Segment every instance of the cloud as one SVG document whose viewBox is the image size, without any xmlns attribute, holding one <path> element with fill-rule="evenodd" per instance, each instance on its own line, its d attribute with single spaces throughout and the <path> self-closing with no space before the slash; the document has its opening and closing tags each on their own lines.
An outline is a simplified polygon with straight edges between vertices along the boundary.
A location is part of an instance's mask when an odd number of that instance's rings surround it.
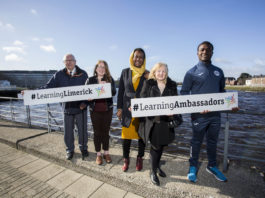
<svg viewBox="0 0 265 198">
<path fill-rule="evenodd" d="M 118 46 L 114 44 L 114 45 L 109 46 L 109 49 L 113 51 L 117 49 L 118 47 Z"/>
<path fill-rule="evenodd" d="M 87 74 L 90 76 L 93 76 L 94 74 L 93 75 L 94 67 L 95 66 L 88 66 L 87 70 Z"/>
<path fill-rule="evenodd" d="M 24 60 L 22 58 L 17 55 L 13 53 L 9 54 L 5 56 L 5 61 L 13 61 L 18 62 Z"/>
<path fill-rule="evenodd" d="M 31 40 L 35 42 L 42 41 L 43 41 L 51 43 L 54 41 L 54 38 L 50 37 L 42 38 L 36 37 L 32 37 Z"/>
<path fill-rule="evenodd" d="M 239 77 L 241 73 L 249 73 L 251 75 L 256 75 L 265 74 L 265 66 L 259 65 L 248 66 L 244 66 L 240 65 L 241 66 L 230 66 L 222 67 L 223 70 L 226 77 L 235 77 L 235 78 Z"/>
<path fill-rule="evenodd" d="M 45 41 L 49 42 L 53 42 L 55 40 L 53 38 L 49 37 L 48 38 L 44 38 Z"/>
<path fill-rule="evenodd" d="M 6 30 L 10 31 L 14 31 L 15 29 L 15 28 L 12 24 L 8 23 L 6 23 L 6 24 L 0 21 L 0 28 Z"/>
<path fill-rule="evenodd" d="M 259 59 L 261 58 L 257 58 L 254 60 L 254 64 L 258 66 L 265 66 L 265 60 Z"/>
<path fill-rule="evenodd" d="M 34 41 L 38 41 L 41 40 L 37 37 L 34 37 L 30 40 Z"/>
<path fill-rule="evenodd" d="M 56 51 L 53 45 L 40 45 L 40 49 L 44 50 L 42 51 L 51 52 L 56 52 Z"/>
<path fill-rule="evenodd" d="M 20 46 L 24 44 L 24 43 L 18 40 L 15 40 L 13 44 L 16 45 Z"/>
<path fill-rule="evenodd" d="M 21 47 L 12 46 L 9 46 L 1 48 L 4 49 L 2 50 L 8 53 L 14 52 L 18 53 L 25 54 L 25 52 L 23 48 Z"/>
<path fill-rule="evenodd" d="M 148 63 L 149 62 L 153 62 L 158 61 L 162 58 L 159 56 L 151 56 L 147 58 Z"/>
<path fill-rule="evenodd" d="M 143 48 L 144 50 L 148 50 L 152 48 L 148 45 L 144 45 Z"/>
<path fill-rule="evenodd" d="M 5 26 L 7 27 L 5 28 L 11 31 L 14 31 L 15 29 L 15 27 L 11 24 L 6 24 Z"/>
<path fill-rule="evenodd" d="M 31 9 L 30 11 L 33 15 L 37 15 L 37 11 L 35 9 Z"/>
<path fill-rule="evenodd" d="M 218 63 L 225 64 L 231 64 L 232 62 L 228 60 L 221 58 L 215 58 L 214 61 Z"/>
</svg>

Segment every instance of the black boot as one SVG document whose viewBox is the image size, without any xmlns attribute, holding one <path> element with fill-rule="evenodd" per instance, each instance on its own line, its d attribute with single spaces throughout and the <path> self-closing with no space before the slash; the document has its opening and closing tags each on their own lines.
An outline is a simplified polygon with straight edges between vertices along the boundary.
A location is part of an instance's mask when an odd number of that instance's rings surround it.
<svg viewBox="0 0 265 198">
<path fill-rule="evenodd" d="M 81 151 L 82 157 L 83 160 L 84 158 L 89 156 L 89 154 L 87 150 L 83 150 Z"/>
<path fill-rule="evenodd" d="M 73 158 L 74 154 L 74 152 L 67 152 L 66 157 L 67 160 L 71 160 Z"/>
<path fill-rule="evenodd" d="M 158 170 L 158 175 L 162 177 L 166 177 L 166 175 L 164 171 L 159 167 L 157 170 Z"/>
<path fill-rule="evenodd" d="M 152 183 L 158 186 L 160 186 L 160 182 L 157 175 L 155 171 L 151 170 L 150 173 L 150 178 Z"/>
</svg>

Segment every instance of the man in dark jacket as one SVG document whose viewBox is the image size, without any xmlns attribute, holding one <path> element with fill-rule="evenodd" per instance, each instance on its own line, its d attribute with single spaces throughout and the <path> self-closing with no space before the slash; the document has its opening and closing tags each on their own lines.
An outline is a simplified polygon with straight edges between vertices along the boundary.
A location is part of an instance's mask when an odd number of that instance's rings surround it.
<svg viewBox="0 0 265 198">
<path fill-rule="evenodd" d="M 88 156 L 87 145 L 88 140 L 87 127 L 87 114 L 86 103 L 83 101 L 75 101 L 71 102 L 66 102 L 62 103 L 62 107 L 64 112 L 64 140 L 66 147 L 66 153 L 67 151 L 66 159 L 71 160 L 74 154 L 74 125 L 76 121 L 78 131 L 78 137 L 79 147 L 83 157 Z M 55 73 L 54 75 L 43 88 L 49 88 L 64 87 L 73 86 L 84 85 L 88 77 L 87 73 L 76 65 L 76 61 L 74 55 L 70 54 L 66 54 L 63 59 L 64 65 L 65 63 L 65 68 Z"/>
<path fill-rule="evenodd" d="M 203 111 L 205 112 L 191 114 L 192 125 L 193 135 L 191 142 L 190 155 L 190 165 L 189 172 L 187 176 L 190 181 L 196 182 L 197 178 L 197 174 L 198 168 L 197 168 L 200 149 L 201 145 L 203 141 L 204 135 L 206 135 L 207 147 L 208 165 L 206 169 L 207 171 L 215 176 L 217 180 L 222 181 L 227 181 L 226 177 L 218 170 L 216 160 L 216 153 L 218 137 L 221 125 L 220 112 L 215 112 Z M 197 94 L 218 93 L 225 92 L 225 80 L 224 75 L 222 70 L 211 63 L 211 58 L 213 54 L 213 46 L 209 41 L 205 41 L 198 45 L 197 54 L 199 59 L 199 63 L 192 68 L 186 73 L 180 93 L 183 95 L 192 94 Z"/>
</svg>

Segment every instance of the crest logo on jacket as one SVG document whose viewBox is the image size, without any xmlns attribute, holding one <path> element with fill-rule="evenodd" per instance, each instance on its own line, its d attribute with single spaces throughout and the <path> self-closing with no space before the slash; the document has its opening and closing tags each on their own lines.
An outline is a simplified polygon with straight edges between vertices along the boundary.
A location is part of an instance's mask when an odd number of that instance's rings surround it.
<svg viewBox="0 0 265 198">
<path fill-rule="evenodd" d="M 220 72 L 218 71 L 214 71 L 214 75 L 216 76 L 220 76 Z"/>
</svg>

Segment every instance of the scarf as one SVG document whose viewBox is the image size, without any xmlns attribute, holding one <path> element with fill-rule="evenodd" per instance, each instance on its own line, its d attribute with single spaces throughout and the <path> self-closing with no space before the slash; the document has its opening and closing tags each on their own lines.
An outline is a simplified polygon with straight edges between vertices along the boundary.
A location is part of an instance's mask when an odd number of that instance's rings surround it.
<svg viewBox="0 0 265 198">
<path fill-rule="evenodd" d="M 136 79 L 140 78 L 145 71 L 146 62 L 146 58 L 144 61 L 143 65 L 139 68 L 135 66 L 134 65 L 133 59 L 134 53 L 133 51 L 130 56 L 130 60 L 129 58 L 130 64 L 130 68 L 132 71 L 132 80 L 133 84 L 138 80 Z"/>
</svg>

